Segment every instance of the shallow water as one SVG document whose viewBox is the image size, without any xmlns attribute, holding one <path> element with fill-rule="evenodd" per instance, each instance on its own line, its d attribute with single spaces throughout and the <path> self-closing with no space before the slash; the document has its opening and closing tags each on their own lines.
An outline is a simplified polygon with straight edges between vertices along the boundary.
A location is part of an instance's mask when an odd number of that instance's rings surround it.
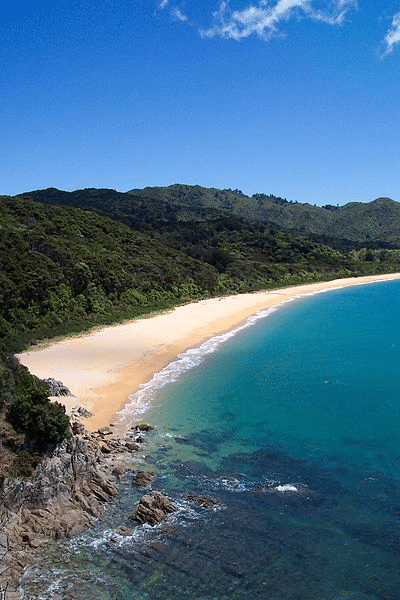
<svg viewBox="0 0 400 600">
<path fill-rule="evenodd" d="M 179 510 L 158 527 L 136 526 L 129 517 L 142 492 L 131 486 L 131 473 L 122 480 L 120 497 L 107 508 L 106 516 L 96 527 L 61 543 L 51 545 L 39 562 L 28 570 L 24 582 L 25 597 L 33 600 L 46 599 L 214 600 L 253 598 L 273 600 L 390 600 L 400 598 L 400 442 L 400 282 L 394 281 L 327 292 L 293 302 L 255 321 L 252 325 L 185 355 L 132 400 L 132 409 L 120 417 L 127 424 L 138 418 L 156 424 L 156 430 L 148 436 L 144 453 L 133 457 L 132 468 L 157 470 L 158 475 L 148 489 L 160 489 L 171 498 Z M 207 495 L 219 501 L 213 508 L 203 508 L 187 499 L 188 494 Z M 132 529 L 132 536 L 122 537 L 113 531 L 120 524 Z M 138 402 L 147 411 L 139 415 Z"/>
</svg>

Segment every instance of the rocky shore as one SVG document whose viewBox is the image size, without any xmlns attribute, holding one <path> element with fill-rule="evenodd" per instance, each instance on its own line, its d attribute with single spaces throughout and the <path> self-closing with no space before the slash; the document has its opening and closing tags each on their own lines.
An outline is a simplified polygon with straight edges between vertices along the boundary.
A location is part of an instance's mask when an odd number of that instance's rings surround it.
<svg viewBox="0 0 400 600">
<path fill-rule="evenodd" d="M 17 588 L 24 568 L 33 561 L 44 545 L 51 539 L 56 539 L 76 533 L 89 525 L 103 513 L 105 503 L 111 500 L 118 492 L 118 482 L 125 470 L 124 464 L 129 453 L 139 450 L 144 439 L 143 433 L 152 428 L 146 424 L 136 426 L 125 439 L 116 439 L 111 428 L 105 428 L 96 433 L 87 432 L 82 422 L 74 417 L 71 421 L 72 436 L 70 440 L 65 440 L 44 458 L 29 481 L 6 478 L 1 495 L 0 522 L 0 600 L 15 600 L 21 598 Z"/>
</svg>

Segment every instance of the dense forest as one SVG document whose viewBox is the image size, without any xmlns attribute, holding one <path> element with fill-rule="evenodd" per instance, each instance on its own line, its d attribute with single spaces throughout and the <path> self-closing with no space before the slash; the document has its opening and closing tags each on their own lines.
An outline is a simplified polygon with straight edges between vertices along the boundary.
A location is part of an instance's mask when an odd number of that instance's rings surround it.
<svg viewBox="0 0 400 600">
<path fill-rule="evenodd" d="M 61 405 L 49 403 L 49 390 L 14 359 L 14 354 L 43 339 L 87 330 L 96 325 L 112 323 L 168 308 L 196 299 L 348 276 L 399 271 L 400 245 L 397 203 L 384 198 L 365 205 L 320 208 L 288 202 L 284 199 L 258 194 L 249 199 L 238 190 L 209 190 L 195 186 L 171 186 L 167 188 L 149 188 L 122 193 L 111 190 L 81 190 L 69 193 L 52 189 L 33 192 L 23 196 L 0 198 L 0 390 L 1 409 L 0 433 L 3 473 L 28 474 L 46 447 L 68 435 L 68 419 Z"/>
<path fill-rule="evenodd" d="M 88 189 L 66 192 L 53 188 L 29 192 L 32 199 L 52 204 L 70 205 L 93 210 L 121 221 L 148 234 L 162 226 L 173 228 L 182 223 L 196 223 L 216 217 L 225 218 L 239 217 L 245 221 L 262 225 L 265 231 L 290 233 L 304 236 L 340 249 L 361 248 L 366 245 L 372 248 L 400 248 L 400 204 L 388 198 L 379 198 L 371 202 L 348 203 L 343 206 L 326 205 L 321 207 L 305 203 L 292 202 L 276 196 L 259 193 L 249 197 L 238 190 L 220 190 L 213 188 L 177 184 L 172 186 L 137 189 L 124 193 L 106 189 Z"/>
</svg>

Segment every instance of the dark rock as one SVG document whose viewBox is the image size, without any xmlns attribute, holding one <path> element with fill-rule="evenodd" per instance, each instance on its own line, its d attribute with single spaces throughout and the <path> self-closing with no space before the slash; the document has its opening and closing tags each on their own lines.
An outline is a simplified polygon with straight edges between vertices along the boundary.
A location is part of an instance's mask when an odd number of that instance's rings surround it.
<svg viewBox="0 0 400 600">
<path fill-rule="evenodd" d="M 219 501 L 207 496 L 200 497 L 194 494 L 190 494 L 187 496 L 187 500 L 195 503 L 202 507 L 207 508 L 215 506 L 220 504 Z"/>
<path fill-rule="evenodd" d="M 121 465 L 116 465 L 112 470 L 112 475 L 114 475 L 117 479 L 121 479 L 125 472 L 125 468 Z"/>
<path fill-rule="evenodd" d="M 53 396 L 59 396 L 57 397 L 66 396 L 72 396 L 72 395 L 69 389 L 60 381 L 58 381 L 52 378 L 46 378 L 48 379 L 44 379 L 44 381 L 48 387 L 50 391 L 50 395 Z"/>
<path fill-rule="evenodd" d="M 79 407 L 74 407 L 72 410 L 72 416 L 75 416 L 83 418 L 88 418 L 94 415 L 93 414 L 85 408 L 81 406 Z"/>
<path fill-rule="evenodd" d="M 140 444 L 140 443 L 144 443 L 145 439 L 144 440 L 143 436 L 137 436 L 135 439 L 136 442 Z"/>
<path fill-rule="evenodd" d="M 127 536 L 132 536 L 133 534 L 132 530 L 121 525 L 121 526 L 116 527 L 114 531 L 120 535 Z"/>
<path fill-rule="evenodd" d="M 138 431 L 146 431 L 144 432 L 150 431 L 154 429 L 154 427 L 149 424 L 145 423 L 143 423 L 135 426 L 135 429 Z"/>
<path fill-rule="evenodd" d="M 131 451 L 138 451 L 140 448 L 139 444 L 138 444 L 134 442 L 127 441 L 125 445 L 126 448 Z"/>
<path fill-rule="evenodd" d="M 143 487 L 147 486 L 154 477 L 155 476 L 155 472 L 151 472 L 139 471 L 133 475 L 132 484 Z"/>
<path fill-rule="evenodd" d="M 141 523 L 148 523 L 152 525 L 156 524 L 165 519 L 168 513 L 176 512 L 176 509 L 167 497 L 157 491 L 153 491 L 150 495 L 146 495 L 142 497 L 133 515 L 133 519 L 138 521 Z"/>
<path fill-rule="evenodd" d="M 71 421 L 71 425 L 72 433 L 75 435 L 80 435 L 84 434 L 85 430 L 84 424 L 79 421 Z"/>
</svg>

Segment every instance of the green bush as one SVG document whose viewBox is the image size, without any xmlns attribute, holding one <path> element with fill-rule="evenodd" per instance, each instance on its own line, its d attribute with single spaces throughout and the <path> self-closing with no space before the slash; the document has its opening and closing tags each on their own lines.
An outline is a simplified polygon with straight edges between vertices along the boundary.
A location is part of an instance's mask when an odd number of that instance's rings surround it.
<svg viewBox="0 0 400 600">
<path fill-rule="evenodd" d="M 62 404 L 56 402 L 52 403 L 49 399 L 49 390 L 44 382 L 29 373 L 27 369 L 14 360 L 11 365 L 14 377 L 14 386 L 12 399 L 9 405 L 8 416 L 11 423 L 17 432 L 23 433 L 41 449 L 50 443 L 55 445 L 70 436 L 69 419 Z"/>
</svg>

